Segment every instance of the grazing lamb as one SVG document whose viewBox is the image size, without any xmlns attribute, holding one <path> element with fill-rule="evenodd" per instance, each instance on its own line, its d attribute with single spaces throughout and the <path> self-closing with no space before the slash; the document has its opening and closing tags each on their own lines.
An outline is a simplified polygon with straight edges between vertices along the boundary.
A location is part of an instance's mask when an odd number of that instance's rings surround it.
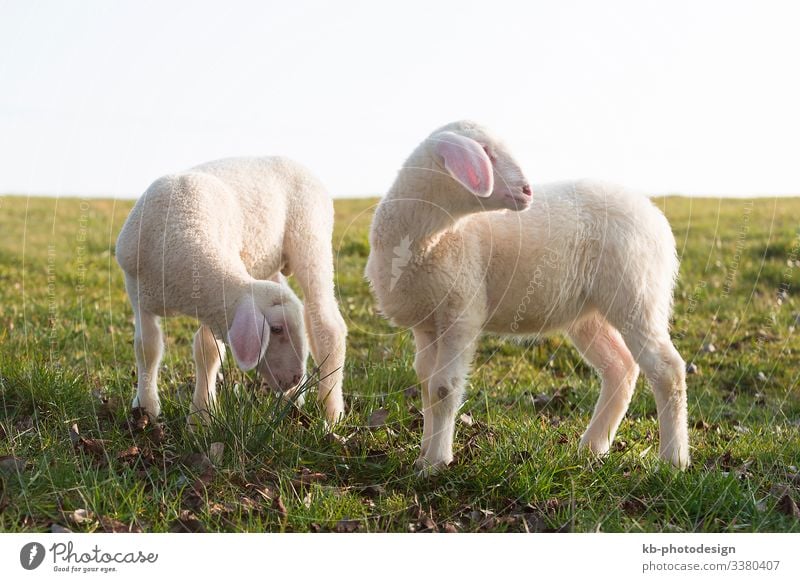
<svg viewBox="0 0 800 582">
<path fill-rule="evenodd" d="M 311 352 L 320 370 L 319 399 L 324 405 L 328 422 L 333 424 L 344 412 L 341 384 L 345 349 L 346 328 L 334 295 L 332 246 L 333 204 L 322 185 L 301 165 L 281 157 L 228 159 L 203 164 L 188 171 L 157 179 L 136 203 L 120 233 L 116 248 L 117 261 L 125 273 L 126 287 L 135 314 L 135 349 L 138 371 L 137 393 L 133 403 L 155 416 L 161 412 L 156 382 L 163 343 L 158 317 L 179 313 L 197 318 L 202 324 L 194 338 L 196 385 L 189 418 L 190 423 L 207 422 L 215 400 L 215 381 L 228 340 L 237 365 L 245 371 L 257 367 L 271 388 L 291 394 L 304 376 L 308 351 L 305 330 L 308 326 Z M 280 275 L 294 273 L 304 293 L 305 308 Z"/>
<path fill-rule="evenodd" d="M 421 453 L 416 465 L 425 476 L 452 462 L 454 424 L 479 336 L 484 332 L 505 335 L 536 335 L 564 329 L 586 360 L 602 377 L 602 390 L 591 420 L 579 444 L 600 455 L 607 452 L 629 404 L 641 366 L 655 394 L 660 430 L 660 457 L 682 468 L 689 464 L 685 364 L 671 342 L 668 329 L 674 282 L 678 267 L 674 238 L 665 217 L 648 199 L 614 186 L 589 181 L 558 183 L 532 188 L 505 146 L 486 129 L 470 121 L 455 122 L 434 132 L 410 156 L 376 211 L 370 233 L 371 251 L 365 271 L 383 313 L 395 323 L 412 329 L 416 345 L 415 368 L 422 387 L 424 423 Z"/>
</svg>

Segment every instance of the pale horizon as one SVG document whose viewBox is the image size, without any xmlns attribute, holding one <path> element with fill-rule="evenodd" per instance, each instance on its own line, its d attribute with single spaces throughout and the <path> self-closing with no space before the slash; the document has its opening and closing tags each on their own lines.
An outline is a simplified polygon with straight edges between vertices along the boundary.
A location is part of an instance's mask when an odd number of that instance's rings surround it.
<svg viewBox="0 0 800 582">
<path fill-rule="evenodd" d="M 382 196 L 412 148 L 436 127 L 467 117 L 488 125 L 508 142 L 532 183 L 589 177 L 617 182 L 654 195 L 758 197 L 799 195 L 800 77 L 794 72 L 800 43 L 796 30 L 798 10 L 791 2 L 695 2 L 614 1 L 601 4 L 574 0 L 561 3 L 410 2 L 397 5 L 362 2 L 216 3 L 0 2 L 0 147 L 2 195 L 135 198 L 156 178 L 217 158 L 245 155 L 286 155 L 308 166 L 337 198 Z"/>
</svg>

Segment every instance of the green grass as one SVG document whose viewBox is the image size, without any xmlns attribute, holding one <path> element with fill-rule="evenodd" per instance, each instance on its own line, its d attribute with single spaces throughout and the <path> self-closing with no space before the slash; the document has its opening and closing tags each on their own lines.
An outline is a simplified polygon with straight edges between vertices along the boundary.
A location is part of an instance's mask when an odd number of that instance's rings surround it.
<svg viewBox="0 0 800 582">
<path fill-rule="evenodd" d="M 0 203 L 0 453 L 22 459 L 22 471 L 6 458 L 0 466 L 0 531 L 48 531 L 54 522 L 80 532 L 109 529 L 240 531 L 401 531 L 434 529 L 464 531 L 800 531 L 800 520 L 791 515 L 800 485 L 800 399 L 798 393 L 800 307 L 796 294 L 800 278 L 800 199 L 725 200 L 668 198 L 656 200 L 672 222 L 682 261 L 672 332 L 679 350 L 699 371 L 688 377 L 693 466 L 683 474 L 658 464 L 654 399 L 642 380 L 612 451 L 604 460 L 590 459 L 576 449 L 598 394 L 599 380 L 561 336 L 515 344 L 488 336 L 481 343 L 464 410 L 474 421 L 457 426 L 456 461 L 446 473 L 427 481 L 416 480 L 412 468 L 421 436 L 420 398 L 414 389 L 413 342 L 407 331 L 392 328 L 378 314 L 362 273 L 369 249 L 366 235 L 375 200 L 336 201 L 337 290 L 349 331 L 345 384 L 348 418 L 337 431 L 347 443 L 327 437 L 312 397 L 301 413 L 254 388 L 254 382 L 226 361 L 219 419 L 208 431 L 192 435 L 184 424 L 193 383 L 191 340 L 195 322 L 182 318 L 166 320 L 167 349 L 160 380 L 164 412 L 159 425 L 140 429 L 130 424 L 128 407 L 135 385 L 131 314 L 112 246 L 132 202 L 4 197 Z M 389 411 L 385 426 L 367 429 L 371 413 L 380 408 Z M 204 458 L 214 442 L 225 446 L 214 467 Z M 75 423 L 84 439 L 73 446 L 69 428 Z M 534 405 L 536 395 L 557 395 L 547 406 Z M 74 520 L 77 508 L 92 511 L 94 519 Z"/>
</svg>

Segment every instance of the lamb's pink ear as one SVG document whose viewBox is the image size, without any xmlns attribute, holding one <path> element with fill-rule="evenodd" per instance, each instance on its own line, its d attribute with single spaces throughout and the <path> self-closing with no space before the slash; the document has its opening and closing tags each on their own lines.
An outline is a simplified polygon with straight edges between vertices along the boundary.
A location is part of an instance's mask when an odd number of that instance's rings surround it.
<svg viewBox="0 0 800 582">
<path fill-rule="evenodd" d="M 258 364 L 266 349 L 269 338 L 269 326 L 266 322 L 264 316 L 256 306 L 252 297 L 248 295 L 241 299 L 235 313 L 228 335 L 229 343 L 233 354 L 238 366 L 245 371 L 252 369 Z"/>
<path fill-rule="evenodd" d="M 493 170 L 491 161 L 481 145 L 474 140 L 449 131 L 445 131 L 432 136 L 436 153 L 443 158 L 445 167 L 454 179 L 475 195 L 481 197 L 489 197 L 493 190 Z"/>
</svg>

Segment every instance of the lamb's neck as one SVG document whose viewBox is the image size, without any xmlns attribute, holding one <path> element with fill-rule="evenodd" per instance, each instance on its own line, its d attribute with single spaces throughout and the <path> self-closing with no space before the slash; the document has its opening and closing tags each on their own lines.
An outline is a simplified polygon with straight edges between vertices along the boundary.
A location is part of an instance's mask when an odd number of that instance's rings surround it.
<svg viewBox="0 0 800 582">
<path fill-rule="evenodd" d="M 203 286 L 196 302 L 196 316 L 213 329 L 215 333 L 225 333 L 233 320 L 238 303 L 244 295 L 252 292 L 252 287 L 256 282 L 248 275 L 236 272 L 227 271 L 220 274 L 216 280 L 209 278 L 215 283 L 208 287 Z"/>
<path fill-rule="evenodd" d="M 460 220 L 469 213 L 462 209 L 445 207 L 440 201 L 414 193 L 404 193 L 400 191 L 393 191 L 383 203 L 389 205 L 388 219 L 382 226 L 381 230 L 384 234 L 383 238 L 385 242 L 391 245 L 405 245 L 413 249 L 422 250 L 429 249 L 437 243 L 443 234 L 456 228 Z"/>
</svg>

